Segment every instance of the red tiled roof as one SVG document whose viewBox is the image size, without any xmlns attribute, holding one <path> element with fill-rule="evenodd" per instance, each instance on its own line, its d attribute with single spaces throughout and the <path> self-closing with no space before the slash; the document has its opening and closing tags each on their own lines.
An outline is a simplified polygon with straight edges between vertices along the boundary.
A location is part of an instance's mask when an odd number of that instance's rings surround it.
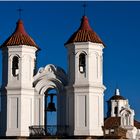
<svg viewBox="0 0 140 140">
<path fill-rule="evenodd" d="M 104 122 L 104 128 L 107 129 L 114 128 L 115 127 L 119 127 L 121 123 L 121 119 L 120 121 L 121 117 L 108 117 L 110 118 L 106 118 Z M 136 120 L 134 120 L 134 126 L 139 129 L 140 129 L 140 122 Z"/>
<path fill-rule="evenodd" d="M 115 128 L 120 126 L 121 124 L 121 118 L 119 117 L 110 117 L 106 119 L 105 118 L 104 127 L 106 129 L 110 129 L 115 127 Z"/>
<path fill-rule="evenodd" d="M 22 20 L 18 20 L 16 28 L 14 32 L 1 46 L 2 47 L 9 46 L 20 45 L 24 45 L 33 46 L 39 49 L 35 42 L 33 40 L 26 32 L 24 28 L 24 26 Z"/>
<path fill-rule="evenodd" d="M 140 129 L 140 122 L 135 120 L 134 121 L 134 126 L 139 129 Z"/>
<path fill-rule="evenodd" d="M 69 39 L 65 44 L 68 44 L 76 42 L 87 42 L 89 41 L 95 43 L 101 43 L 103 44 L 102 40 L 101 40 L 97 34 L 93 31 L 89 24 L 88 19 L 86 16 L 83 16 L 81 22 L 81 24 L 79 28 Z"/>
</svg>

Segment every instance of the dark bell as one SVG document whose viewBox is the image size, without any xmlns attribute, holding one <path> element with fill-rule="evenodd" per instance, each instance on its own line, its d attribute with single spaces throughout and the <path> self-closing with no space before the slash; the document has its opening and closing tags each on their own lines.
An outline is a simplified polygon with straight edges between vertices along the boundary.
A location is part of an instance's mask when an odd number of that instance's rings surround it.
<svg viewBox="0 0 140 140">
<path fill-rule="evenodd" d="M 50 111 L 51 112 L 56 111 L 55 104 L 54 102 L 53 104 L 53 98 L 54 94 L 49 94 L 50 98 L 50 103 L 49 103 L 47 108 L 46 111 Z"/>
<path fill-rule="evenodd" d="M 51 103 L 51 102 L 48 104 L 47 111 L 51 112 L 55 111 L 54 112 L 56 111 L 55 104 L 56 103 Z"/>
</svg>

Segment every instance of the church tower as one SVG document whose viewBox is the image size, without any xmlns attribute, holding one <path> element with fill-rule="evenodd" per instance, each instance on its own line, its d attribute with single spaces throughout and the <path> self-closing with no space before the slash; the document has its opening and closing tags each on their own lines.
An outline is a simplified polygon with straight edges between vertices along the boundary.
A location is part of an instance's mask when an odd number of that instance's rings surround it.
<svg viewBox="0 0 140 140">
<path fill-rule="evenodd" d="M 70 38 L 66 43 L 65 46 L 67 48 L 68 52 L 68 69 L 69 83 L 67 87 L 66 86 L 67 92 L 67 124 L 69 127 L 69 135 L 80 136 L 102 136 L 103 134 L 102 126 L 104 125 L 104 108 L 103 110 L 104 98 L 103 100 L 105 87 L 103 84 L 103 53 L 104 45 L 100 38 L 98 36 L 89 25 L 88 18 L 84 15 L 81 20 L 81 24 L 79 28 Z"/>
<path fill-rule="evenodd" d="M 22 20 L 18 20 L 16 28 L 13 34 L 3 43 L 1 47 L 2 53 L 2 89 L 1 87 L 2 93 L 2 109 L 0 118 L 1 122 L 0 130 L 2 134 L 0 135 L 13 136 L 29 136 L 29 126 L 33 124 L 33 111 L 34 97 L 33 78 L 35 65 L 36 57 L 36 52 L 39 48 L 38 47 L 29 35 L 26 33 Z"/>
</svg>

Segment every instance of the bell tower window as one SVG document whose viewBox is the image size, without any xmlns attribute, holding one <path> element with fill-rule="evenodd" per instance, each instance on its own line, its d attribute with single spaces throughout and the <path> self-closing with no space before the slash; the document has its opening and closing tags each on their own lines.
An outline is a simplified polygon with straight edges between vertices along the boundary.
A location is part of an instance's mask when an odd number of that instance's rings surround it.
<svg viewBox="0 0 140 140">
<path fill-rule="evenodd" d="M 14 56 L 12 62 L 12 73 L 14 77 L 18 76 L 19 72 L 19 58 L 16 56 Z"/>
<path fill-rule="evenodd" d="M 117 105 L 114 109 L 114 113 L 117 117 L 118 113 L 118 109 Z"/>
<path fill-rule="evenodd" d="M 81 53 L 79 56 L 79 69 L 80 73 L 84 73 L 85 71 L 86 63 L 85 65 L 86 61 L 86 57 L 84 53 Z"/>
</svg>

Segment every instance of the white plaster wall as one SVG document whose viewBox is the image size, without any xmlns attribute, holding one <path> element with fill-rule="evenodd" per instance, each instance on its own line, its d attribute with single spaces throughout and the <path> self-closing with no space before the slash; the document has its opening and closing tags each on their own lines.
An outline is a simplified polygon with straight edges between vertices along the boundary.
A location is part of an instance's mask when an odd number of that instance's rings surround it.
<svg viewBox="0 0 140 140">
<path fill-rule="evenodd" d="M 68 65 L 69 84 L 67 87 L 67 95 L 68 105 L 67 121 L 68 125 L 72 128 L 69 133 L 71 135 L 73 134 L 72 131 L 74 131 L 74 136 L 75 135 L 94 135 L 99 136 L 103 135 L 102 127 L 104 123 L 104 118 L 103 101 L 104 103 L 103 97 L 103 93 L 105 89 L 103 85 L 102 76 L 103 78 L 102 61 L 102 49 L 105 47 L 101 44 L 94 43 L 88 42 L 83 42 L 79 43 L 75 43 L 67 45 L 65 46 L 68 50 Z M 79 70 L 79 54 L 84 53 L 86 57 L 86 72 L 84 73 L 80 73 Z"/>
<path fill-rule="evenodd" d="M 90 115 L 89 125 L 90 127 L 90 135 L 103 135 L 102 127 L 104 124 L 104 114 L 102 100 L 103 102 L 103 96 L 104 95 L 100 94 L 94 92 L 92 93 L 91 93 L 89 97 L 90 101 L 90 105 L 89 109 Z"/>
<path fill-rule="evenodd" d="M 80 94 L 80 93 L 77 95 L 75 95 L 75 116 L 76 114 L 75 118 L 76 116 L 75 121 L 75 129 L 85 129 L 83 128 L 87 127 L 87 98 L 86 93 L 84 94 Z"/>
<path fill-rule="evenodd" d="M 103 95 L 104 87 L 100 87 L 98 90 L 98 88 L 93 86 L 89 87 L 87 86 L 81 87 L 78 85 L 79 86 L 75 86 L 74 93 L 74 135 L 86 135 L 99 136 L 103 135 L 102 127 L 104 124 L 104 119 L 103 102 Z"/>
<path fill-rule="evenodd" d="M 34 115 L 33 117 L 34 111 L 34 89 L 26 90 L 22 89 L 24 90 L 7 90 L 8 95 L 7 96 L 7 130 L 6 135 L 9 136 L 29 136 L 29 126 L 33 125 L 34 119 Z"/>
<path fill-rule="evenodd" d="M 137 129 L 136 139 L 140 139 L 140 129 Z"/>
<path fill-rule="evenodd" d="M 5 87 L 7 94 L 7 123 L 6 136 L 29 136 L 29 126 L 34 124 L 34 89 L 32 83 L 33 85 L 33 75 L 35 64 L 34 62 L 36 58 L 35 53 L 37 50 L 37 48 L 30 46 L 22 45 L 18 45 L 20 46 L 9 46 L 8 45 L 7 50 L 3 50 L 3 56 L 7 56 L 6 60 L 3 58 L 5 63 L 4 66 L 3 73 L 5 76 L 5 78 L 8 77 L 7 81 L 4 81 L 3 87 Z M 12 60 L 15 55 L 19 58 L 19 73 L 18 75 L 14 77 L 12 73 Z M 5 73 L 4 69 L 8 69 Z M 4 91 L 5 90 L 1 91 L 4 92 Z"/>
<path fill-rule="evenodd" d="M 133 126 L 128 127 L 125 129 L 127 129 L 126 138 L 129 139 L 136 139 L 137 132 L 137 128 Z"/>
<path fill-rule="evenodd" d="M 88 56 L 88 79 L 90 83 L 102 84 L 103 81 L 102 80 L 103 75 L 102 70 L 102 58 L 101 60 L 102 56 L 102 53 L 103 45 L 101 45 L 94 43 L 90 43 L 89 45 L 88 54 L 89 58 Z"/>
<path fill-rule="evenodd" d="M 20 96 L 15 95 L 14 97 L 14 95 L 12 96 L 8 95 L 7 98 L 7 128 L 6 135 L 9 136 L 17 136 L 15 135 L 19 136 L 20 134 L 20 120 L 21 122 L 20 118 L 19 113 L 20 115 L 20 109 L 21 107 L 19 103 L 21 100 Z"/>
<path fill-rule="evenodd" d="M 101 44 L 88 42 L 84 42 L 80 43 L 76 43 L 65 46 L 68 48 L 68 73 L 70 80 L 69 78 L 69 83 L 73 84 L 74 83 L 85 84 L 90 83 L 94 82 L 92 83 L 102 84 L 103 71 L 102 68 L 102 49 L 105 47 Z M 85 53 L 86 55 L 86 72 L 85 74 L 81 74 L 79 71 L 79 57 L 80 53 Z"/>
<path fill-rule="evenodd" d="M 127 100 L 111 100 L 111 117 L 115 117 L 116 115 L 114 111 L 116 106 L 118 107 L 118 111 L 117 116 L 121 116 L 120 111 L 124 108 L 129 108 L 129 105 Z"/>
<path fill-rule="evenodd" d="M 44 125 L 45 116 L 44 112 L 45 108 L 44 104 L 45 105 L 44 101 L 45 101 L 44 97 L 46 96 L 44 95 L 35 95 L 34 106 L 34 125 Z"/>
<path fill-rule="evenodd" d="M 33 79 L 33 73 L 35 65 L 35 62 L 34 62 L 36 58 L 35 53 L 38 50 L 34 47 L 30 47 L 25 45 L 20 45 L 22 46 L 8 46 L 8 83 L 7 87 L 12 87 L 12 88 L 21 86 L 22 87 L 28 88 L 32 87 Z M 12 59 L 14 56 L 18 56 L 19 58 L 19 75 L 16 77 L 15 78 L 12 74 Z"/>
</svg>

